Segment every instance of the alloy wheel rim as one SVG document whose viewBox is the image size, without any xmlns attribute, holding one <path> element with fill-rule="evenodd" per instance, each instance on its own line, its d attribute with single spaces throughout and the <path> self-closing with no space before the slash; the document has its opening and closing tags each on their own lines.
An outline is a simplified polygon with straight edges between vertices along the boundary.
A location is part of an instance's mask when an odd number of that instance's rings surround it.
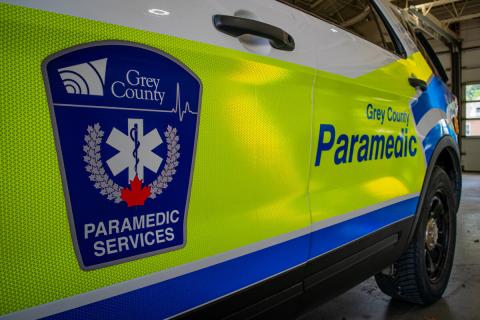
<svg viewBox="0 0 480 320">
<path fill-rule="evenodd" d="M 450 236 L 448 227 L 450 222 L 448 217 L 446 204 L 441 194 L 437 192 L 430 203 L 429 215 L 425 231 L 425 243 L 424 248 L 426 269 L 429 280 L 433 283 L 437 282 L 441 276 L 445 267 L 447 260 L 447 255 Z"/>
</svg>

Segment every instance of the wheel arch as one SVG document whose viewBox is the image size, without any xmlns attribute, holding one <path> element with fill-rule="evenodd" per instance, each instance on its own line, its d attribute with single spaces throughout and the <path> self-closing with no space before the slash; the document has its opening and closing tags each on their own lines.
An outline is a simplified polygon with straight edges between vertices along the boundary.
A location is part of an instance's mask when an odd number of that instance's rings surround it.
<svg viewBox="0 0 480 320">
<path fill-rule="evenodd" d="M 440 139 L 435 148 L 430 159 L 424 179 L 419 201 L 417 207 L 414 222 L 410 231 L 408 239 L 408 244 L 411 240 L 417 227 L 422 207 L 433 170 L 437 166 L 441 167 L 449 176 L 454 186 L 455 190 L 456 206 L 455 210 L 457 213 L 458 210 L 461 194 L 462 179 L 460 161 L 460 154 L 458 145 L 451 136 L 445 136 Z"/>
</svg>

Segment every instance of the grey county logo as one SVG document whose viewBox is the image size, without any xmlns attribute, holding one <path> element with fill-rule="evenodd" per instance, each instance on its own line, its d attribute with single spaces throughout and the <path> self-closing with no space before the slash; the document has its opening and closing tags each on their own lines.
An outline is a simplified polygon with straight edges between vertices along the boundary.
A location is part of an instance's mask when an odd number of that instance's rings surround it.
<svg viewBox="0 0 480 320">
<path fill-rule="evenodd" d="M 106 66 L 108 58 L 98 59 L 100 60 L 91 61 L 62 68 L 58 70 L 60 76 L 62 80 L 66 90 L 70 94 L 75 94 L 92 95 L 103 96 L 103 87 L 105 83 Z"/>
<path fill-rule="evenodd" d="M 127 168 L 129 173 L 130 188 L 121 187 L 113 181 L 104 167 L 101 155 L 101 146 L 104 134 L 100 124 L 89 125 L 85 136 L 84 155 L 85 168 L 90 180 L 94 183 L 94 187 L 99 190 L 101 194 L 117 203 L 124 201 L 130 206 L 142 206 L 148 197 L 153 199 L 163 191 L 173 179 L 180 155 L 179 151 L 180 147 L 177 130 L 169 125 L 164 133 L 164 137 L 168 144 L 168 153 L 166 164 L 158 177 L 147 186 L 142 187 L 145 166 L 156 174 L 163 159 L 151 151 L 164 142 L 156 129 L 143 136 L 143 119 L 128 119 L 128 134 L 124 134 L 119 130 L 113 127 L 106 142 L 120 152 L 106 161 L 114 177 Z M 66 90 L 70 94 L 78 94 L 104 96 L 106 67 L 108 59 L 104 58 L 62 68 L 58 70 Z M 155 91 L 142 91 L 146 98 L 149 93 L 152 99 L 164 98 L 164 92 L 157 91 L 160 79 L 134 77 L 139 75 L 138 70 L 130 69 L 126 75 L 126 80 L 130 85 L 144 80 L 155 85 Z M 114 91 L 125 86 L 124 82 L 116 81 L 112 85 L 112 94 L 116 97 L 123 97 Z M 136 93 L 127 90 L 122 95 L 134 97 Z M 177 83 L 177 99 L 179 92 L 179 88 Z"/>
<path fill-rule="evenodd" d="M 87 44 L 62 51 L 46 59 L 43 65 L 43 69 L 50 107 L 72 236 L 80 266 L 84 269 L 92 269 L 138 258 L 182 248 L 186 242 L 185 228 L 197 135 L 201 92 L 201 80 L 180 61 L 157 49 L 134 43 L 118 41 L 106 41 Z"/>
</svg>

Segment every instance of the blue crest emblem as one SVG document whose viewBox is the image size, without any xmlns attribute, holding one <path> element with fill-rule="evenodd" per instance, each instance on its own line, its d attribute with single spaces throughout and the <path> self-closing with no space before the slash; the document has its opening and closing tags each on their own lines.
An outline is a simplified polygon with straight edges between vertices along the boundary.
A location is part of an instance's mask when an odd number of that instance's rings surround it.
<svg viewBox="0 0 480 320">
<path fill-rule="evenodd" d="M 84 269 L 93 269 L 181 248 L 186 244 L 186 219 L 198 127 L 201 92 L 201 83 L 198 77 L 182 63 L 160 50 L 134 43 L 119 41 L 105 41 L 92 43 L 68 49 L 47 58 L 43 65 L 43 70 L 51 114 L 73 242 L 80 265 Z"/>
</svg>

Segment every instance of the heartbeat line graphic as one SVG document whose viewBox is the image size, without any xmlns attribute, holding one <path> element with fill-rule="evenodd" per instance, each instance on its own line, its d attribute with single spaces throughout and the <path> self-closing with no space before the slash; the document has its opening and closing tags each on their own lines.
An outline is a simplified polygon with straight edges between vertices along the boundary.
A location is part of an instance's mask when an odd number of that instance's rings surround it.
<svg viewBox="0 0 480 320">
<path fill-rule="evenodd" d="M 175 107 L 171 109 L 170 113 L 178 113 L 179 118 L 180 122 L 182 122 L 185 115 L 188 114 L 197 115 L 198 113 L 199 112 L 195 112 L 190 109 L 190 106 L 188 101 L 186 102 L 184 107 L 182 111 L 181 100 L 180 86 L 178 82 L 177 81 L 176 94 L 176 102 Z"/>
<path fill-rule="evenodd" d="M 177 81 L 176 92 L 176 101 L 175 106 L 169 109 L 168 107 L 165 109 L 154 109 L 140 108 L 124 107 L 120 107 L 100 105 L 89 105 L 75 104 L 53 103 L 57 107 L 68 107 L 81 108 L 104 109 L 129 110 L 149 112 L 172 113 L 177 113 L 181 123 L 187 114 L 198 115 L 198 111 L 193 111 L 191 110 L 189 102 L 185 102 L 184 106 L 182 108 L 181 96 L 180 85 Z"/>
</svg>

